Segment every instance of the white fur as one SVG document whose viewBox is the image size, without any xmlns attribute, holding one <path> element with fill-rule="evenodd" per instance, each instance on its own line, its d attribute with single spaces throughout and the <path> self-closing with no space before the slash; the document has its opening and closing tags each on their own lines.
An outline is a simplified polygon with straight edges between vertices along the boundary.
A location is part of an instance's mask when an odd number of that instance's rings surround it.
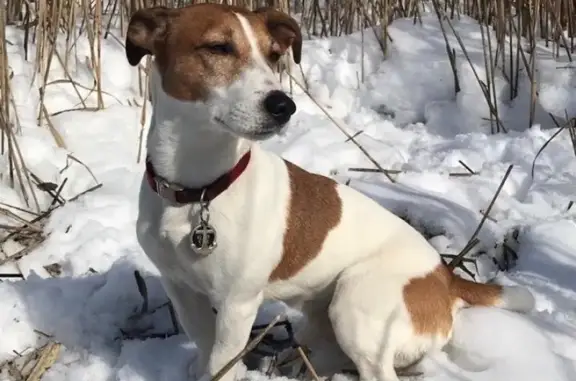
<svg viewBox="0 0 576 381">
<path fill-rule="evenodd" d="M 511 311 L 524 312 L 528 312 L 534 309 L 535 305 L 535 299 L 533 294 L 528 290 L 522 287 L 516 286 L 507 286 L 503 288 L 500 302 L 496 307 L 504 308 Z"/>
<path fill-rule="evenodd" d="M 268 64 L 257 47 L 256 38 L 246 18 L 239 14 L 235 14 L 238 18 L 251 47 L 252 57 L 251 65 L 241 72 L 241 78 L 228 87 L 214 90 L 210 102 L 213 106 L 213 117 L 234 134 L 254 140 L 260 140 L 268 138 L 278 132 L 274 124 L 267 114 L 262 112 L 261 101 L 269 91 L 278 89 L 278 82 L 272 69 Z"/>
<path fill-rule="evenodd" d="M 402 288 L 411 278 L 427 274 L 439 264 L 439 256 L 423 237 L 402 220 L 351 188 L 338 185 L 337 190 L 342 202 L 342 220 L 329 234 L 319 255 L 290 280 L 269 283 L 268 276 L 281 259 L 290 193 L 287 169 L 282 159 L 262 149 L 246 137 L 257 140 L 253 132 L 266 129 L 268 122 L 259 105 L 266 92 L 281 87 L 258 50 L 250 25 L 244 17 L 238 16 L 246 36 L 251 41 L 253 61 L 236 83 L 225 89 L 216 89 L 206 102 L 188 103 L 175 100 L 163 91 L 158 72 L 153 70 L 151 80 L 153 107 L 152 122 L 148 137 L 148 153 L 157 172 L 169 181 L 190 187 L 198 187 L 209 183 L 234 166 L 246 151 L 252 149 L 251 160 L 245 172 L 223 193 L 210 203 L 210 222 L 217 232 L 218 248 L 207 257 L 197 257 L 190 247 L 189 234 L 199 221 L 197 204 L 178 205 L 162 199 L 151 190 L 144 179 L 141 186 L 137 233 L 140 245 L 161 272 L 163 285 L 187 334 L 198 346 L 200 354 L 190 369 L 196 370 L 191 379 L 213 375 L 245 347 L 259 306 L 264 299 L 282 300 L 302 309 L 308 316 L 308 328 L 299 334 L 300 341 L 321 339 L 338 342 L 345 353 L 358 366 L 362 380 L 397 381 L 394 366 L 408 365 L 430 349 L 444 345 L 435 338 L 416 337 L 402 297 Z M 223 377 L 222 381 L 232 381 L 236 374 L 237 366 Z M 212 306 L 219 311 L 215 316 Z"/>
</svg>

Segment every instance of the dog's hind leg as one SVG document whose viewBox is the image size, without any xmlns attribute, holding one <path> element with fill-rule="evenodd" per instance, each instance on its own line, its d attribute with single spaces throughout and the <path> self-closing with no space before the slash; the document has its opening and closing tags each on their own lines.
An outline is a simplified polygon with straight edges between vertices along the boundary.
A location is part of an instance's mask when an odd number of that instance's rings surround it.
<svg viewBox="0 0 576 381">
<path fill-rule="evenodd" d="M 307 347 L 311 350 L 310 359 L 314 366 L 316 371 L 320 377 L 330 375 L 341 371 L 343 368 L 350 367 L 350 360 L 341 349 L 336 339 L 328 311 L 333 290 L 332 292 L 325 297 L 306 302 L 301 308 L 302 313 L 306 316 L 305 322 L 301 328 L 296 332 L 295 338 L 298 343 Z"/>
<path fill-rule="evenodd" d="M 424 356 L 435 342 L 429 338 L 418 334 L 414 329 L 412 318 L 407 309 L 404 292 L 409 276 L 400 272 L 384 276 L 380 273 L 371 270 L 376 266 L 383 266 L 382 262 L 377 257 L 372 260 L 360 263 L 344 271 L 338 278 L 329 310 L 329 314 L 337 341 L 344 352 L 356 365 L 361 381 L 399 381 L 396 368 L 403 368 L 416 362 Z M 435 318 L 435 312 L 431 311 L 431 319 Z"/>
<path fill-rule="evenodd" d="M 400 381 L 394 369 L 395 359 L 398 347 L 398 320 L 401 313 L 401 289 L 396 282 L 389 282 L 378 279 L 369 274 L 355 274 L 339 279 L 329 311 L 329 315 L 333 326 L 335 335 L 342 349 L 355 364 L 359 373 L 360 381 Z"/>
</svg>

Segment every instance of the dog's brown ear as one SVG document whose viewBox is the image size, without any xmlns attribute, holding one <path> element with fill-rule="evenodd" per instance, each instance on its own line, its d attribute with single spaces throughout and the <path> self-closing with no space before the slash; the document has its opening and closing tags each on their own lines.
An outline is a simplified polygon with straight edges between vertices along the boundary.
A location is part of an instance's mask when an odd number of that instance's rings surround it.
<svg viewBox="0 0 576 381">
<path fill-rule="evenodd" d="M 155 54 L 155 47 L 165 36 L 168 26 L 169 20 L 172 14 L 173 10 L 165 7 L 152 7 L 150 8 L 143 8 L 135 12 L 132 16 L 129 23 L 127 32 L 125 49 L 127 58 L 130 65 L 135 66 L 139 63 L 144 56 L 148 54 Z"/>
<path fill-rule="evenodd" d="M 298 64 L 301 60 L 302 40 L 302 36 L 300 27 L 296 21 L 286 13 L 277 10 L 271 7 L 262 7 L 254 10 L 254 13 L 260 14 L 264 19 L 270 33 L 276 42 L 279 44 L 281 53 L 283 54 L 287 51 L 289 47 L 292 47 L 294 61 Z"/>
</svg>

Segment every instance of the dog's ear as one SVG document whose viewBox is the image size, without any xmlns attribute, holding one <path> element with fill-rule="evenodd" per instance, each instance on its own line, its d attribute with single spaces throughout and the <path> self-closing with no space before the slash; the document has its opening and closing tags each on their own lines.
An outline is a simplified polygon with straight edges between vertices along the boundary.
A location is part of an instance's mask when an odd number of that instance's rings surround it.
<svg viewBox="0 0 576 381">
<path fill-rule="evenodd" d="M 275 41 L 279 45 L 280 53 L 283 54 L 292 46 L 293 58 L 296 63 L 300 63 L 302 46 L 302 36 L 300 27 L 296 21 L 286 13 L 277 10 L 271 7 L 262 7 L 255 10 L 254 13 L 261 15 L 264 19 L 270 34 L 271 34 Z"/>
<path fill-rule="evenodd" d="M 126 39 L 126 56 L 130 65 L 135 66 L 139 63 L 144 56 L 148 54 L 155 54 L 155 45 L 164 39 L 173 10 L 165 7 L 152 7 L 150 8 L 144 8 L 140 9 L 133 14 L 129 22 Z"/>
</svg>

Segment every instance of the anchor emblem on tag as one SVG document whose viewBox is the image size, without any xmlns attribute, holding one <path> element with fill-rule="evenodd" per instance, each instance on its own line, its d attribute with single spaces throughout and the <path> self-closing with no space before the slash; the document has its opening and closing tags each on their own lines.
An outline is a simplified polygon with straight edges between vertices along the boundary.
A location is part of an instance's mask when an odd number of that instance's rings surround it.
<svg viewBox="0 0 576 381">
<path fill-rule="evenodd" d="M 190 238 L 191 248 L 196 254 L 204 256 L 211 254 L 217 246 L 217 236 L 216 231 L 209 222 L 210 217 L 209 208 L 209 203 L 204 200 L 206 190 L 203 190 L 200 200 L 200 223 L 191 231 Z"/>
<path fill-rule="evenodd" d="M 195 227 L 191 233 L 190 238 L 192 248 L 194 252 L 200 255 L 207 255 L 211 253 L 217 246 L 216 236 L 216 232 L 213 227 L 209 224 L 201 222 L 198 226 Z"/>
</svg>

